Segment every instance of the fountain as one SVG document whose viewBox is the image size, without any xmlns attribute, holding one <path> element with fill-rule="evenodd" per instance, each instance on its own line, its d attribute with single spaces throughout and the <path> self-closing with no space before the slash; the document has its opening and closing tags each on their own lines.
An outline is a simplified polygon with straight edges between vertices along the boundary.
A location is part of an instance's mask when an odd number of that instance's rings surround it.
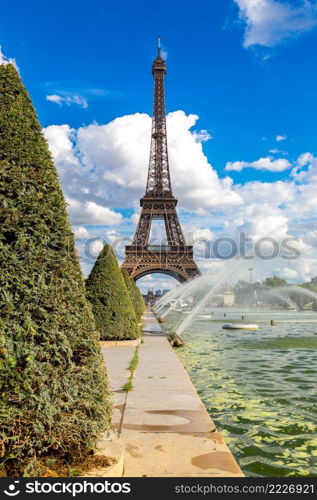
<svg viewBox="0 0 317 500">
<path fill-rule="evenodd" d="M 180 292 L 176 299 L 176 301 L 182 302 L 180 301 L 185 298 L 190 291 L 191 293 L 197 289 L 202 283 L 206 278 L 206 276 L 202 276 L 197 278 L 196 278 L 187 283 L 182 287 L 179 288 Z M 169 308 L 161 315 L 161 319 L 165 318 L 173 309 L 173 304 L 170 304 Z"/>
<path fill-rule="evenodd" d="M 154 307 L 154 311 L 157 315 L 166 305 L 173 300 L 178 300 L 179 295 L 183 294 L 184 289 L 186 290 L 190 285 L 193 281 L 195 281 L 200 278 L 200 277 L 182 284 L 179 284 L 173 289 L 166 294 L 158 301 Z"/>
<path fill-rule="evenodd" d="M 244 262 L 238 259 L 235 264 L 231 266 L 229 270 L 225 272 L 222 276 L 212 288 L 206 292 L 198 303 L 193 309 L 187 317 L 177 326 L 175 331 L 177 335 L 181 335 L 185 329 L 195 318 L 201 310 L 205 302 L 216 293 L 219 288 L 227 281 L 228 277 L 233 275 L 233 272 Z"/>
<path fill-rule="evenodd" d="M 308 297 L 312 299 L 313 302 L 317 302 L 317 293 L 305 288 L 294 285 L 282 287 L 274 288 L 270 288 L 267 290 L 259 292 L 263 297 L 273 296 L 277 297 L 280 301 L 285 303 L 289 305 L 292 309 L 301 310 L 302 306 L 297 302 L 302 298 Z"/>
<path fill-rule="evenodd" d="M 314 299 L 312 300 L 317 302 L 317 293 L 314 292 L 306 288 L 301 287 L 297 286 L 288 286 L 287 289 L 289 291 L 292 293 L 297 293 L 300 295 L 302 295 Z"/>
<path fill-rule="evenodd" d="M 238 270 L 243 264 L 247 265 L 246 260 L 236 259 L 227 271 L 223 273 L 216 283 L 212 283 L 214 276 L 210 273 L 196 278 L 190 281 L 176 287 L 159 300 L 154 309 L 156 313 L 161 321 L 169 315 L 174 309 L 174 304 L 183 300 L 191 293 L 200 295 L 197 303 L 184 319 L 182 319 L 175 329 L 176 335 L 181 335 L 188 326 L 198 317 L 203 317 L 199 313 L 208 299 L 217 293 L 219 289 L 227 281 L 232 281 L 233 276 L 237 279 Z M 300 311 L 302 308 L 303 299 L 310 298 L 317 303 L 317 293 L 305 288 L 293 285 L 282 287 L 274 287 L 256 290 L 257 298 L 265 304 L 274 297 L 281 303 L 287 305 L 290 309 Z M 266 321 L 273 326 L 275 323 L 273 319 L 268 317 Z M 203 318 L 211 320 L 211 314 Z M 239 317 L 245 320 L 245 315 Z M 254 306 L 254 302 L 248 305 Z M 166 310 L 162 312 L 165 306 Z"/>
<path fill-rule="evenodd" d="M 298 306 L 296 302 L 291 299 L 287 294 L 287 291 L 285 287 L 279 287 L 277 288 L 268 288 L 267 290 L 259 292 L 260 297 L 268 299 L 268 298 L 273 297 L 277 297 L 280 301 L 285 303 L 292 308 L 298 310 Z"/>
<path fill-rule="evenodd" d="M 178 284 L 175 288 L 171 290 L 162 297 L 155 305 L 153 309 L 155 312 L 159 312 L 169 301 L 169 300 L 173 299 L 176 294 L 178 293 L 179 289 L 182 285 Z M 185 286 L 187 284 L 186 282 Z"/>
</svg>

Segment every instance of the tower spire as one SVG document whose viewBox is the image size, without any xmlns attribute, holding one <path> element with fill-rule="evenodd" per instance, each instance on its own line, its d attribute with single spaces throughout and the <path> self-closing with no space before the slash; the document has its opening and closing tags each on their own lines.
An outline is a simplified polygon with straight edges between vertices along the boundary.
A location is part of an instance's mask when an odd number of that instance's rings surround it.
<svg viewBox="0 0 317 500">
<path fill-rule="evenodd" d="M 160 36 L 157 37 L 158 51 L 158 57 L 161 58 L 161 40 Z"/>
<path fill-rule="evenodd" d="M 145 196 L 172 196 L 172 191 L 169 168 L 166 127 L 165 106 L 165 99 L 164 80 L 166 73 L 166 65 L 160 54 L 160 37 L 158 37 L 158 57 L 153 61 L 152 72 L 154 79 L 154 95 L 152 125 L 151 145 L 147 186 Z"/>
</svg>

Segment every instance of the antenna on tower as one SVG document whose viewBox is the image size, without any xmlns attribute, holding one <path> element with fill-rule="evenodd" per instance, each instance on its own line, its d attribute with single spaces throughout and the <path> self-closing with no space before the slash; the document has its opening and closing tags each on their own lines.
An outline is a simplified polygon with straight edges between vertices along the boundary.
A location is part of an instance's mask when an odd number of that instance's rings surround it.
<svg viewBox="0 0 317 500">
<path fill-rule="evenodd" d="M 161 41 L 160 36 L 157 37 L 158 51 L 158 57 L 162 56 L 161 55 Z"/>
</svg>

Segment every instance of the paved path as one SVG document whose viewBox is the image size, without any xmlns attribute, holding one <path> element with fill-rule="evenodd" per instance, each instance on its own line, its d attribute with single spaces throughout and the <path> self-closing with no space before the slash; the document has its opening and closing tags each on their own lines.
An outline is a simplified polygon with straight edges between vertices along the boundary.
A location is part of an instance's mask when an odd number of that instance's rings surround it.
<svg viewBox="0 0 317 500">
<path fill-rule="evenodd" d="M 102 347 L 106 362 L 110 384 L 115 396 L 114 425 L 125 446 L 124 477 L 146 476 L 150 477 L 165 476 L 184 477 L 188 476 L 207 477 L 227 477 L 244 476 L 214 425 L 190 380 L 186 371 L 163 334 L 152 313 L 146 312 L 144 320 L 145 326 L 143 332 L 144 343 L 139 347 L 139 363 L 135 372 L 132 391 L 126 393 L 121 390 L 129 375 L 128 366 L 135 350 L 134 346 Z"/>
</svg>

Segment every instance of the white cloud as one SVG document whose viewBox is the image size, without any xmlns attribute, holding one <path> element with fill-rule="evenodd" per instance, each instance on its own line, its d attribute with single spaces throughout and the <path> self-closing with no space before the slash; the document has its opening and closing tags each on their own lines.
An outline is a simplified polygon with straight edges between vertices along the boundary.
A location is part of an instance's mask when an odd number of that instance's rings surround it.
<svg viewBox="0 0 317 500">
<path fill-rule="evenodd" d="M 270 157 L 263 157 L 258 160 L 251 162 L 242 161 L 228 162 L 225 168 L 226 171 L 235 171 L 239 172 L 246 168 L 254 168 L 252 169 L 274 172 L 281 172 L 290 168 L 291 168 L 292 164 L 287 160 L 283 158 L 277 159 Z"/>
<path fill-rule="evenodd" d="M 213 208 L 223 209 L 226 207 L 239 205 L 242 201 L 239 196 L 232 188 L 232 180 L 228 177 L 221 180 L 217 173 L 210 164 L 203 151 L 203 145 L 196 140 L 197 134 L 193 135 L 190 129 L 195 125 L 198 119 L 197 115 L 187 115 L 182 111 L 177 111 L 168 115 L 167 118 L 169 153 L 172 181 L 176 195 L 180 200 L 180 206 L 184 209 L 202 214 Z"/>
<path fill-rule="evenodd" d="M 59 104 L 62 104 L 63 100 L 62 96 L 54 94 L 50 95 L 46 95 L 46 100 Z"/>
<path fill-rule="evenodd" d="M 185 235 L 192 234 L 195 240 L 195 258 L 203 271 L 214 270 L 218 277 L 228 268 L 225 262 L 205 258 L 206 242 L 222 236 L 230 237 L 237 241 L 239 233 L 243 232 L 254 241 L 263 237 L 272 237 L 280 242 L 292 235 L 299 237 L 296 246 L 301 251 L 301 258 L 294 262 L 280 260 L 253 263 L 259 280 L 271 275 L 286 267 L 295 270 L 294 281 L 308 279 L 317 274 L 316 226 L 309 222 L 315 218 L 317 202 L 317 159 L 309 152 L 302 153 L 293 163 L 285 159 L 261 158 L 254 162 L 234 162 L 227 164 L 239 170 L 249 165 L 253 168 L 281 173 L 293 166 L 287 179 L 274 182 L 247 182 L 241 185 L 235 185 L 229 176 L 222 180 L 209 162 L 203 151 L 203 143 L 197 140 L 197 132 L 192 131 L 199 118 L 195 115 L 187 115 L 182 111 L 177 111 L 167 116 L 169 155 L 173 190 L 179 201 L 179 214 Z M 120 117 L 104 125 L 94 123 L 74 130 L 68 125 L 53 125 L 44 130 L 57 166 L 68 203 L 72 222 L 78 226 L 77 233 L 84 235 L 85 226 L 89 226 L 89 235 L 115 243 L 119 259 L 123 259 L 125 239 L 133 237 L 140 210 L 139 199 L 145 192 L 149 154 L 151 120 L 148 115 L 139 113 Z M 83 266 L 87 273 L 94 262 L 84 259 Z M 239 273 L 242 278 L 249 273 L 243 264 Z M 158 282 L 156 276 L 146 281 L 149 285 Z M 129 209 L 124 219 L 118 210 Z M 161 235 L 159 226 L 153 233 L 156 237 Z M 306 223 L 309 228 L 306 232 L 303 228 Z"/>
<path fill-rule="evenodd" d="M 137 281 L 137 285 L 140 289 L 142 293 L 146 294 L 149 289 L 160 290 L 166 289 L 169 290 L 174 288 L 177 284 L 174 279 L 169 277 L 166 275 L 155 274 L 153 275 L 147 275 Z"/>
<path fill-rule="evenodd" d="M 285 141 L 287 138 L 287 136 L 285 135 L 277 135 L 275 138 L 276 141 L 279 142 Z"/>
<path fill-rule="evenodd" d="M 297 163 L 299 167 L 303 167 L 311 163 L 313 163 L 312 162 L 314 158 L 312 154 L 308 152 L 307 152 L 300 155 L 297 160 Z"/>
<path fill-rule="evenodd" d="M 88 107 L 88 103 L 86 99 L 83 97 L 79 95 L 70 95 L 64 96 L 56 94 L 51 94 L 53 95 L 46 95 L 46 100 L 57 104 L 61 106 L 63 105 L 70 106 L 74 104 L 79 106 L 85 109 L 86 108 Z"/>
<path fill-rule="evenodd" d="M 96 239 L 91 242 L 89 246 L 89 252 L 92 258 L 93 257 L 97 257 L 100 253 L 102 250 L 104 246 L 104 241 L 101 237 L 100 239 Z"/>
<path fill-rule="evenodd" d="M 289 156 L 288 152 L 284 150 L 282 150 L 275 148 L 273 148 L 269 150 L 269 153 L 276 155 Z"/>
<path fill-rule="evenodd" d="M 18 71 L 18 68 L 15 59 L 6 57 L 2 51 L 2 48 L 0 44 L 0 64 L 6 65 L 8 64 L 12 64 Z"/>
<path fill-rule="evenodd" d="M 279 241 L 287 236 L 288 232 L 288 218 L 283 215 L 275 214 L 277 215 L 268 215 L 263 218 L 263 214 L 260 213 L 259 215 L 253 214 L 253 217 L 251 218 L 245 223 L 243 228 L 248 235 L 255 241 L 261 238 L 269 237 L 274 238 Z"/>
<path fill-rule="evenodd" d="M 294 269 L 289 268 L 285 267 L 286 268 L 281 268 L 277 269 L 277 274 L 282 278 L 288 280 L 293 280 L 297 278 L 298 276 L 298 272 Z"/>
<path fill-rule="evenodd" d="M 139 221 L 140 215 L 140 213 L 138 212 L 134 212 L 134 214 L 132 215 L 130 220 L 134 223 L 133 224 L 137 225 Z"/>
<path fill-rule="evenodd" d="M 301 154 L 298 158 L 291 173 L 292 178 L 297 182 L 302 184 L 301 189 L 307 189 L 313 183 L 317 182 L 317 159 L 310 152 L 306 152 Z"/>
<path fill-rule="evenodd" d="M 78 172 L 79 162 L 75 154 L 73 147 L 73 138 L 75 134 L 75 130 L 70 128 L 70 126 L 65 124 L 66 125 L 51 125 L 44 129 L 44 134 L 49 144 L 50 150 L 54 158 L 56 164 L 60 170 L 62 175 L 67 169 L 72 170 L 77 169 L 77 174 Z"/>
<path fill-rule="evenodd" d="M 101 206 L 92 201 L 82 201 L 66 198 L 68 204 L 68 208 L 71 219 L 74 224 L 107 225 L 115 225 L 119 224 L 122 220 L 121 214 L 115 212 L 106 207 Z"/>
<path fill-rule="evenodd" d="M 78 225 L 92 224 L 101 225 L 110 225 L 119 224 L 122 220 L 122 216 L 109 208 L 103 199 L 98 200 L 91 192 L 89 176 L 90 176 L 90 169 L 85 169 L 76 154 L 75 144 L 76 136 L 76 131 L 66 124 L 64 125 L 51 125 L 43 130 L 45 136 L 48 142 L 53 157 L 60 174 L 63 188 L 68 204 L 68 208 L 71 218 L 73 224 Z M 97 179 L 93 189 L 97 189 L 98 181 Z"/>
<path fill-rule="evenodd" d="M 161 49 L 160 51 L 162 59 L 166 61 L 168 57 L 168 51 L 166 49 L 162 48 Z"/>
<path fill-rule="evenodd" d="M 195 228 L 191 227 L 187 229 L 191 232 L 192 236 L 193 242 L 204 241 L 209 241 L 213 239 L 214 235 L 212 231 L 208 228 Z M 186 228 L 186 225 L 183 226 Z"/>
<path fill-rule="evenodd" d="M 317 23 L 317 11 L 316 4 L 308 0 L 304 0 L 299 2 L 290 2 L 271 0 L 233 0 L 239 8 L 239 15 L 246 25 L 244 36 L 244 47 L 249 47 L 255 45 L 259 45 L 271 47 L 291 37 L 307 31 L 313 28 Z"/>
<path fill-rule="evenodd" d="M 81 226 L 74 226 L 73 229 L 74 234 L 75 238 L 82 239 L 89 238 L 90 236 L 89 232 L 88 231 L 85 227 Z"/>
<path fill-rule="evenodd" d="M 93 201 L 99 205 L 118 208 L 137 207 L 140 196 L 145 191 L 147 175 L 150 144 L 151 118 L 145 114 L 137 113 L 120 117 L 105 125 L 93 124 L 75 130 L 66 125 L 48 127 L 44 130 L 61 177 L 64 189 L 68 197 L 75 200 Z M 206 139 L 205 132 L 190 132 L 199 118 L 195 115 L 187 115 L 182 111 L 175 111 L 167 116 L 169 155 L 172 183 L 175 194 L 180 200 L 181 208 L 199 213 L 204 213 L 213 208 L 222 208 L 239 205 L 242 201 L 238 194 L 233 191 L 231 178 L 220 179 L 217 173 L 209 163 L 203 151 L 201 140 L 197 141 L 197 137 Z"/>
<path fill-rule="evenodd" d="M 212 136 L 207 130 L 203 129 L 198 131 L 193 131 L 192 134 L 196 141 L 196 142 L 203 143 L 208 141 L 213 138 Z"/>
<path fill-rule="evenodd" d="M 304 241 L 308 244 L 316 248 L 317 248 L 317 230 L 312 230 L 314 231 L 308 231 L 301 235 Z"/>
<path fill-rule="evenodd" d="M 264 182 L 256 181 L 252 181 L 236 188 L 244 201 L 243 210 L 245 210 L 245 205 L 247 205 L 248 213 L 251 213 L 252 206 L 257 206 L 258 203 L 265 208 L 265 202 L 269 208 L 270 213 L 274 213 L 275 207 L 283 206 L 294 203 L 296 195 L 296 186 L 292 183 L 288 181 Z"/>
</svg>

